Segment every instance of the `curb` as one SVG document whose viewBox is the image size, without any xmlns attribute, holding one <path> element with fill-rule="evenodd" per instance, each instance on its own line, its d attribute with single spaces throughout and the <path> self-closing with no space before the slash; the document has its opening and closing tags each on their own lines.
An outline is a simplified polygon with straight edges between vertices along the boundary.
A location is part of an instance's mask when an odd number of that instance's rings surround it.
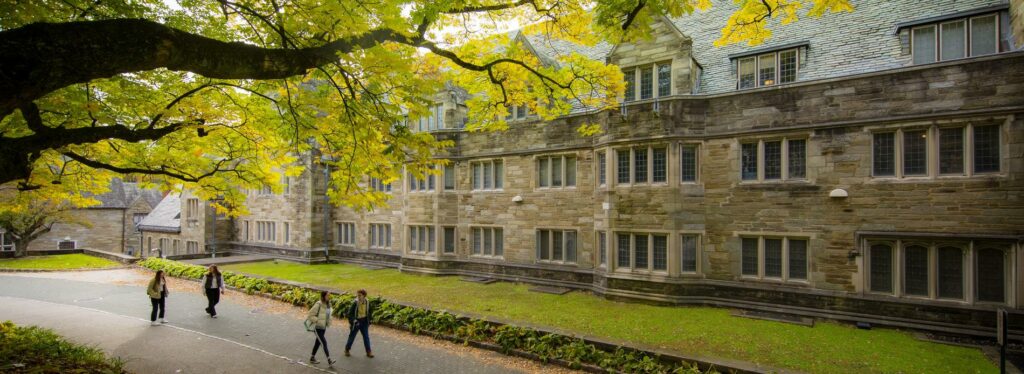
<svg viewBox="0 0 1024 374">
<path fill-rule="evenodd" d="M 71 272 L 92 271 L 115 270 L 121 270 L 135 268 L 131 265 L 125 265 L 127 266 L 122 266 L 103 268 L 84 268 L 62 269 L 16 269 L 0 268 L 0 273 L 35 273 L 58 272 Z"/>
</svg>

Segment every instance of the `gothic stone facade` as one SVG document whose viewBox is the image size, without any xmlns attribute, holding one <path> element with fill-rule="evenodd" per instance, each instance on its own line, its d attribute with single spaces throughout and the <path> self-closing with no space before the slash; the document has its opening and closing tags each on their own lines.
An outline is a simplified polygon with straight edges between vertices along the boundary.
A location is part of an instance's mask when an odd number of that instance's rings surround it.
<svg viewBox="0 0 1024 374">
<path fill-rule="evenodd" d="M 445 124 L 431 132 L 456 144 L 443 156 L 454 163 L 431 182 L 405 178 L 388 187 L 393 197 L 388 207 L 360 213 L 339 206 L 325 210 L 322 173 L 309 158 L 307 174 L 293 180 L 288 195 L 250 196 L 252 215 L 240 218 L 235 249 L 320 261 L 327 255 L 347 261 L 393 265 L 406 271 L 485 276 L 587 289 L 609 297 L 780 310 L 812 316 L 976 333 L 994 325 L 994 308 L 1024 309 L 1024 198 L 1024 56 L 1009 27 L 1008 4 L 999 1 L 873 2 L 859 3 L 855 14 L 831 15 L 777 31 L 771 46 L 713 48 L 709 20 L 730 9 L 726 2 L 711 13 L 658 22 L 653 40 L 587 50 L 623 67 L 632 86 L 621 110 L 577 113 L 546 123 L 518 114 L 507 132 L 469 134 L 448 120 L 465 115 L 459 101 L 443 101 Z M 605 132 L 597 137 L 581 137 L 573 130 L 582 123 L 599 123 Z M 520 37 L 539 51 L 547 50 L 535 39 Z"/>
</svg>

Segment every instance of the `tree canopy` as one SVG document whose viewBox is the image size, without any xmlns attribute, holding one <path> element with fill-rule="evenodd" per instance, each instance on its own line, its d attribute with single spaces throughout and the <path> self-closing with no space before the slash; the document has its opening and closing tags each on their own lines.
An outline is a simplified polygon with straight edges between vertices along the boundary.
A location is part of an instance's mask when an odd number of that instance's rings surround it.
<svg viewBox="0 0 1024 374">
<path fill-rule="evenodd" d="M 407 164 L 418 175 L 440 162 L 432 156 L 450 144 L 423 133 L 414 133 L 400 123 L 404 116 L 426 116 L 433 97 L 449 82 L 468 91 L 469 131 L 502 130 L 508 105 L 526 105 L 546 120 L 568 113 L 571 101 L 598 110 L 616 107 L 625 87 L 619 68 L 568 52 L 555 63 L 544 63 L 508 38 L 506 30 L 522 24 L 524 32 L 545 34 L 582 45 L 629 41 L 650 36 L 652 21 L 661 16 L 677 17 L 714 6 L 708 0 L 113 0 L 0 1 L 0 188 L 19 191 L 19 198 L 4 200 L 0 210 L 24 210 L 32 199 L 63 199 L 101 191 L 113 175 L 133 174 L 168 188 L 183 186 L 208 199 L 221 196 L 220 208 L 244 209 L 242 189 L 281 188 L 281 173 L 294 176 L 302 172 L 297 158 L 312 154 L 332 169 L 330 195 L 333 203 L 365 208 L 381 203 L 387 198 L 358 184 L 367 176 L 394 182 Z M 785 25 L 801 16 L 853 10 L 846 0 L 735 0 L 736 11 L 723 23 L 718 45 L 743 42 L 758 44 L 770 37 L 773 17 Z"/>
</svg>

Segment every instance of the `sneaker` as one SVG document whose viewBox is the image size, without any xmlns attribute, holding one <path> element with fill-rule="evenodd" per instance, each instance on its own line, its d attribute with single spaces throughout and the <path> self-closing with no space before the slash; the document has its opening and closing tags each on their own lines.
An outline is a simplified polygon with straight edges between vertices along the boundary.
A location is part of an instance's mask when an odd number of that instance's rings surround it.
<svg viewBox="0 0 1024 374">
<path fill-rule="evenodd" d="M 162 318 L 160 322 L 161 324 L 165 324 L 170 322 L 166 319 Z"/>
<path fill-rule="evenodd" d="M 156 321 L 151 321 L 151 326 L 156 326 L 161 325 Z"/>
<path fill-rule="evenodd" d="M 327 362 L 329 367 L 333 367 L 333 364 L 337 361 L 330 358 L 328 358 Z"/>
<path fill-rule="evenodd" d="M 309 360 L 309 363 L 314 364 L 319 364 L 319 361 L 316 360 L 315 357 L 311 356 Z"/>
<path fill-rule="evenodd" d="M 217 317 L 217 315 L 211 315 L 211 319 L 212 318 L 216 319 Z"/>
<path fill-rule="evenodd" d="M 348 357 L 350 357 L 350 353 L 349 350 L 346 350 L 345 352 L 345 356 Z"/>
</svg>

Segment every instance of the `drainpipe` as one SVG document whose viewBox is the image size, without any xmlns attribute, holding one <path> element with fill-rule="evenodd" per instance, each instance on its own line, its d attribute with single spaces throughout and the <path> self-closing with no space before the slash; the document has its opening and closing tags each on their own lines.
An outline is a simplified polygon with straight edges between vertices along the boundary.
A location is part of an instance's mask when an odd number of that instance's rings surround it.
<svg viewBox="0 0 1024 374">
<path fill-rule="evenodd" d="M 207 211 L 213 210 L 212 225 L 212 234 L 210 238 L 212 253 L 211 258 L 216 258 L 216 233 L 217 235 L 216 226 L 216 222 L 217 218 L 215 209 L 207 209 Z M 211 206 L 207 208 L 212 208 Z"/>
<path fill-rule="evenodd" d="M 322 241 L 324 246 L 325 262 L 329 262 L 329 241 L 328 236 L 329 230 L 330 210 L 330 206 L 328 194 L 329 182 L 329 166 L 324 162 L 324 185 L 325 189 L 324 196 L 324 201 L 323 236 Z"/>
</svg>

